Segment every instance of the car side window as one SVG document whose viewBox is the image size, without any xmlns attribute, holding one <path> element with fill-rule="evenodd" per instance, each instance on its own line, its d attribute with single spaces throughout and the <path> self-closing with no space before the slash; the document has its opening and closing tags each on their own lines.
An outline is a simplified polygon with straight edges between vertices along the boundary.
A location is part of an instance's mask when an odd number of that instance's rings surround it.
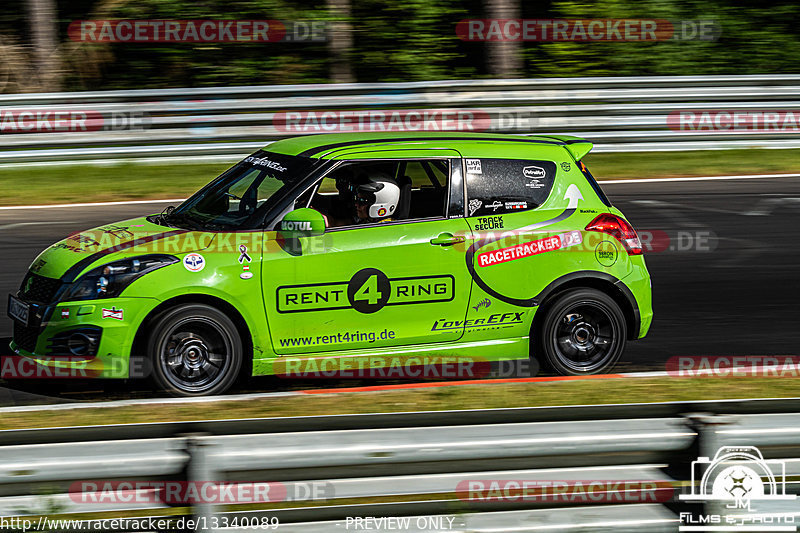
<svg viewBox="0 0 800 533">
<path fill-rule="evenodd" d="M 321 212 L 326 217 L 328 228 L 337 228 L 445 217 L 447 208 L 447 191 L 450 168 L 448 160 L 384 160 L 380 161 L 356 161 L 343 163 L 321 180 L 317 185 L 309 206 Z"/>
<path fill-rule="evenodd" d="M 464 158 L 464 163 L 468 201 L 467 216 L 483 216 L 528 210 L 537 208 L 546 200 L 553 186 L 557 166 L 553 161 L 482 158 L 478 159 Z"/>
</svg>

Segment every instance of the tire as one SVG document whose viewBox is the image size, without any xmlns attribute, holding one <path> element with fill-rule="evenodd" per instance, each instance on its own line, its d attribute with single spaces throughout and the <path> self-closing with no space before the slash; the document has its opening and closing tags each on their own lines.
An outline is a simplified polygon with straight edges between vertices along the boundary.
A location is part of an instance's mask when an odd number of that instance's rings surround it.
<svg viewBox="0 0 800 533">
<path fill-rule="evenodd" d="M 167 310 L 154 321 L 155 327 L 148 337 L 147 348 L 151 358 L 153 380 L 158 388 L 176 396 L 200 396 L 220 394 L 227 390 L 236 380 L 242 367 L 243 349 L 241 338 L 235 324 L 220 310 L 204 304 L 185 304 Z"/>
<path fill-rule="evenodd" d="M 608 295 L 600 291 L 586 288 L 570 290 L 562 294 L 550 305 L 546 307 L 537 345 L 542 356 L 541 362 L 554 372 L 564 375 L 578 375 L 597 374 L 608 370 L 618 361 L 624 350 L 627 337 L 627 326 L 625 318 L 618 304 Z"/>
</svg>

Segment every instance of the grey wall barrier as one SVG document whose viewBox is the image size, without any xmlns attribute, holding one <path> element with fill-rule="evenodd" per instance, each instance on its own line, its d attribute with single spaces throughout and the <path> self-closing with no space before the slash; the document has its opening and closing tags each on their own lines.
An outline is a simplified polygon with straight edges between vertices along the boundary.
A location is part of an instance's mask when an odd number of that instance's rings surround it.
<svg viewBox="0 0 800 533">
<path fill-rule="evenodd" d="M 712 457 L 721 446 L 757 447 L 764 458 L 784 464 L 788 493 L 797 493 L 795 479 L 800 473 L 800 400 L 792 399 L 481 410 L 210 421 L 0 431 L 0 518 L 84 520 L 84 525 L 60 524 L 50 529 L 90 530 L 93 517 L 145 517 L 170 521 L 196 519 L 203 529 L 269 529 L 278 524 L 281 530 L 316 532 L 355 529 L 357 518 L 372 517 L 371 530 L 446 531 L 553 531 L 571 528 L 580 531 L 677 531 L 680 513 L 703 507 L 678 499 L 691 478 L 692 462 L 701 457 Z M 512 490 L 520 481 L 546 486 L 561 484 L 574 498 L 522 497 Z M 208 497 L 186 500 L 188 487 L 228 486 L 234 499 Z M 571 490 L 594 482 L 597 499 L 575 498 Z M 788 502 L 774 512 L 800 512 L 796 503 Z M 240 486 L 251 492 L 236 496 Z"/>
<path fill-rule="evenodd" d="M 800 105 L 800 75 L 757 76 L 708 76 L 522 79 L 518 80 L 447 80 L 430 82 L 257 86 L 63 93 L 0 94 L 0 165 L 33 162 L 100 161 L 134 158 L 187 162 L 208 160 L 233 161 L 274 140 L 297 135 L 342 131 L 448 130 L 526 134 L 572 134 L 590 139 L 599 151 L 650 151 L 742 148 L 791 148 L 800 146 L 797 134 L 800 130 L 796 114 Z M 697 118 L 681 122 L 680 112 L 691 113 Z"/>
</svg>

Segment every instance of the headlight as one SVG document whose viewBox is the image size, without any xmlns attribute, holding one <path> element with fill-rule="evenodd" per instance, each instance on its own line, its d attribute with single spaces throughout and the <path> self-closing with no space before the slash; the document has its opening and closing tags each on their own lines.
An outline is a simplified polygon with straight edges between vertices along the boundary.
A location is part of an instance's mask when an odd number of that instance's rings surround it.
<svg viewBox="0 0 800 533">
<path fill-rule="evenodd" d="M 68 301 L 97 299 L 117 297 L 129 285 L 141 276 L 156 269 L 178 262 L 178 258 L 169 255 L 155 254 L 126 259 L 100 266 L 90 271 L 77 280 L 61 299 Z"/>
</svg>

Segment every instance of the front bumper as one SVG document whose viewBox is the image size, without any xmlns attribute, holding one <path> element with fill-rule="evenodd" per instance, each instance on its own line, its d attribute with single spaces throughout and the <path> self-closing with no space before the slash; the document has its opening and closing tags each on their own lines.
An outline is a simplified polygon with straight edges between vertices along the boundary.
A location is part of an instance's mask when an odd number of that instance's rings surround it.
<svg viewBox="0 0 800 533">
<path fill-rule="evenodd" d="M 88 371 L 88 377 L 111 378 L 129 378 L 129 361 L 134 338 L 140 324 L 151 310 L 160 302 L 156 299 L 144 298 L 113 298 L 111 299 L 60 303 L 47 306 L 35 306 L 35 312 L 28 326 L 23 326 L 15 321 L 11 348 L 17 355 L 29 358 L 44 366 L 58 368 L 80 368 Z M 72 353 L 69 346 L 80 346 L 78 334 L 96 333 L 97 342 L 92 351 Z"/>
</svg>

